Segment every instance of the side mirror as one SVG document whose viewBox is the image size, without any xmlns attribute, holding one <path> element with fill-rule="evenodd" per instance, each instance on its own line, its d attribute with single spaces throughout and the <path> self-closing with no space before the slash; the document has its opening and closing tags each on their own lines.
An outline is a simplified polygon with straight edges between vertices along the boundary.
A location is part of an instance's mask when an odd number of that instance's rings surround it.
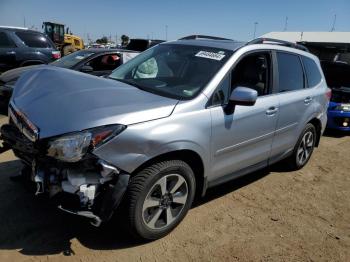
<svg viewBox="0 0 350 262">
<path fill-rule="evenodd" d="M 91 66 L 85 65 L 81 67 L 80 71 L 85 73 L 89 73 L 93 72 L 93 68 Z"/>
<path fill-rule="evenodd" d="M 253 106 L 255 103 L 258 96 L 258 94 L 256 90 L 246 87 L 238 86 L 233 90 L 229 99 L 229 103 L 228 104 L 225 108 L 225 113 L 228 114 L 232 114 L 234 111 L 236 105 L 247 106 Z"/>
</svg>

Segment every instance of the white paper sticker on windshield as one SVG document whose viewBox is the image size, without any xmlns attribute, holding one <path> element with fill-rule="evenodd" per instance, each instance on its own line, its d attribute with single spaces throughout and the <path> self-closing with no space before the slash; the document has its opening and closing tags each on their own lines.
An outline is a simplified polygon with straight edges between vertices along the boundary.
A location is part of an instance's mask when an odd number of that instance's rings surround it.
<svg viewBox="0 0 350 262">
<path fill-rule="evenodd" d="M 220 52 L 218 53 L 205 51 L 200 51 L 194 56 L 199 57 L 206 58 L 215 60 L 219 61 L 223 59 L 226 56 Z"/>
<path fill-rule="evenodd" d="M 79 55 L 75 57 L 76 59 L 80 60 L 84 59 L 84 56 L 79 56 Z"/>
</svg>

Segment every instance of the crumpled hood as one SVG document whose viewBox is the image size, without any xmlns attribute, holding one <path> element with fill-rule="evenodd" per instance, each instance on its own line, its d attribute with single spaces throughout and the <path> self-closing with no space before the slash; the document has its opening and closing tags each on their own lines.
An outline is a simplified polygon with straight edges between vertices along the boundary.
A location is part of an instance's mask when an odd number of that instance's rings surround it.
<svg viewBox="0 0 350 262">
<path fill-rule="evenodd" d="M 0 81 L 5 82 L 3 83 L 14 82 L 21 76 L 21 74 L 30 70 L 39 68 L 47 65 L 31 65 L 33 66 L 28 66 L 16 68 L 5 72 L 0 75 Z"/>
<path fill-rule="evenodd" d="M 101 78 L 58 67 L 47 66 L 32 70 L 22 75 L 16 83 L 13 95 L 11 100 L 20 111 L 26 115 L 29 120 L 39 128 L 40 132 L 39 138 L 44 138 L 105 125 L 116 124 L 128 125 L 166 117 L 170 115 L 178 101 L 173 99 L 167 98 L 143 91 L 137 88 L 115 80 Z"/>
</svg>

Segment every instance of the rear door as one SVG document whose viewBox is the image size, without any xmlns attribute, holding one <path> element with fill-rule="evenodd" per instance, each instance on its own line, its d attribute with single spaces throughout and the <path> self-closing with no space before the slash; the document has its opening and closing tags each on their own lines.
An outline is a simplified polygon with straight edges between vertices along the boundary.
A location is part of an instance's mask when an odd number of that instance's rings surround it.
<svg viewBox="0 0 350 262">
<path fill-rule="evenodd" d="M 0 72 L 16 67 L 16 46 L 15 44 L 10 37 L 5 31 L 0 31 Z"/>
<path fill-rule="evenodd" d="M 272 162 L 277 158 L 289 153 L 292 151 L 304 126 L 308 116 L 312 115 L 314 110 L 313 105 L 314 93 L 312 89 L 307 88 L 307 81 L 300 55 L 292 53 L 278 51 L 275 54 L 276 61 L 278 65 L 276 69 L 278 77 L 278 88 L 277 88 L 279 103 L 279 112 L 276 131 L 272 146 L 271 157 Z"/>
</svg>

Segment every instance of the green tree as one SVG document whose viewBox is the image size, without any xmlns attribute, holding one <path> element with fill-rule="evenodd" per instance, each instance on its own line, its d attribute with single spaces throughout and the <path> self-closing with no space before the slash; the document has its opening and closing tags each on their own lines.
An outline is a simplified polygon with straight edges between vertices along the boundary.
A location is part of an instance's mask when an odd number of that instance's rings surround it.
<svg viewBox="0 0 350 262">
<path fill-rule="evenodd" d="M 121 37 L 121 45 L 124 47 L 128 45 L 129 41 L 129 37 L 128 36 L 123 34 Z"/>
<path fill-rule="evenodd" d="M 104 36 L 101 38 L 96 40 L 96 43 L 101 44 L 107 44 L 108 42 L 108 38 L 105 36 Z"/>
</svg>

